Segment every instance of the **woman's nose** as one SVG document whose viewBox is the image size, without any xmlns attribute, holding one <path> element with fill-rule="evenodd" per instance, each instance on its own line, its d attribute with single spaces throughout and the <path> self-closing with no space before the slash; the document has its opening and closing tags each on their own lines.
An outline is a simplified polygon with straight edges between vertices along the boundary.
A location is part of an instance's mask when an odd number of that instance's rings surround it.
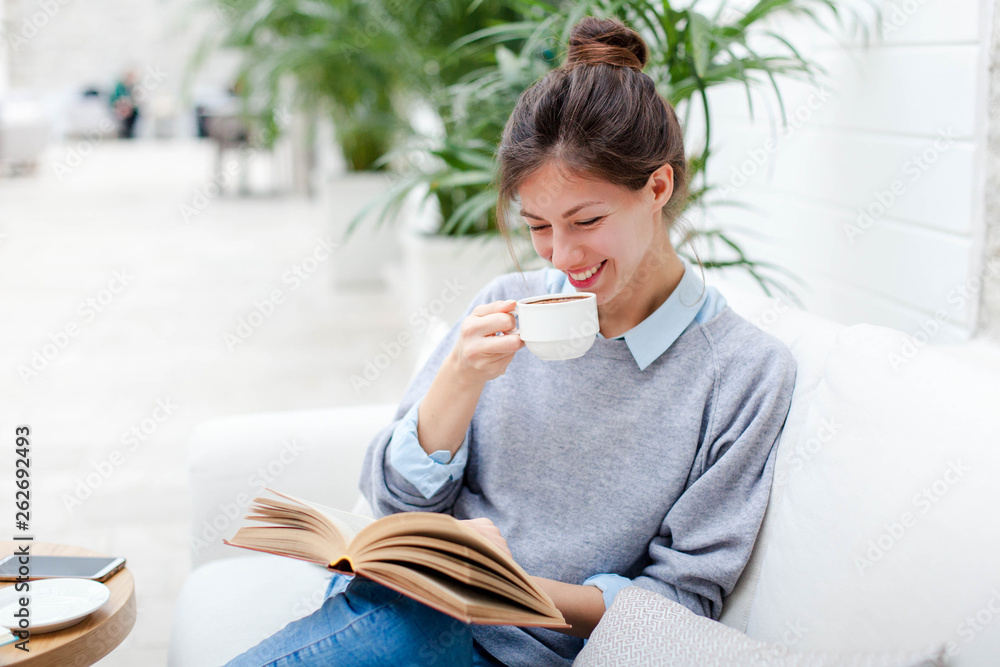
<svg viewBox="0 0 1000 667">
<path fill-rule="evenodd" d="M 584 256 L 583 249 L 573 241 L 570 234 L 562 233 L 554 233 L 552 241 L 552 256 L 550 260 L 554 267 L 560 270 L 565 270 L 578 267 Z"/>
</svg>

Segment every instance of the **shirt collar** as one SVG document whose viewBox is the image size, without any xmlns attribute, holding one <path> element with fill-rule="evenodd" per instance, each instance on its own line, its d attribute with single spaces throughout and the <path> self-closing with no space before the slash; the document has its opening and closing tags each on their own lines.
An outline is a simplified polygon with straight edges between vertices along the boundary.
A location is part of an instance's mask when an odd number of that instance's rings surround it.
<svg viewBox="0 0 1000 667">
<path fill-rule="evenodd" d="M 702 280 L 692 268 L 689 261 L 682 256 L 678 256 L 682 262 L 685 270 L 680 282 L 667 299 L 651 315 L 615 340 L 624 339 L 640 370 L 644 370 L 670 347 L 695 318 L 707 298 L 708 293 Z M 562 272 L 558 272 L 562 279 L 562 284 L 551 292 L 577 292 Z"/>
</svg>

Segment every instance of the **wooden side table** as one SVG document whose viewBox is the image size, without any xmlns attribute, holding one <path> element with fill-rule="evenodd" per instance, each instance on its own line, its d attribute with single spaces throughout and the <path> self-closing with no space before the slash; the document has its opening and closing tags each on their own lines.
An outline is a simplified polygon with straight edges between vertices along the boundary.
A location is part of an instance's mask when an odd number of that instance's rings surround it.
<svg viewBox="0 0 1000 667">
<path fill-rule="evenodd" d="M 109 601 L 100 609 L 86 617 L 83 621 L 61 630 L 31 636 L 28 644 L 29 652 L 20 651 L 13 643 L 0 648 L 0 666 L 16 665 L 20 667 L 82 667 L 91 665 L 107 655 L 126 638 L 135 624 L 136 608 L 133 576 L 125 567 L 104 582 L 109 588 L 111 593 Z M 77 547 L 39 542 L 25 542 L 1 541 L 0 546 L 0 557 L 15 554 L 18 546 L 29 544 L 31 555 L 105 556 L 100 553 Z M 0 582 L 0 589 L 13 586 L 15 582 Z"/>
</svg>

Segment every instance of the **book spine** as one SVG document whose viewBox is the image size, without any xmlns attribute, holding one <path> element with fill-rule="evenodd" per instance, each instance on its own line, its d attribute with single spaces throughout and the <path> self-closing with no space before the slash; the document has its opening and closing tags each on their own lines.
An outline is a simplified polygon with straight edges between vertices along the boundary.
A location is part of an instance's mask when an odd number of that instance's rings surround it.
<svg viewBox="0 0 1000 667">
<path fill-rule="evenodd" d="M 349 574 L 354 574 L 356 570 L 355 566 L 350 556 L 343 556 L 330 562 L 328 566 L 328 569 Z"/>
</svg>

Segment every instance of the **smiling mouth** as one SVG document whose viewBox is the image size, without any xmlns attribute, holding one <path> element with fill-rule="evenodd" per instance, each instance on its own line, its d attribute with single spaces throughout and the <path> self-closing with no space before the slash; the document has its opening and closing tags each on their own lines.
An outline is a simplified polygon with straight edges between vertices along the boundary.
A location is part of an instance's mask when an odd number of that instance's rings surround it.
<svg viewBox="0 0 1000 667">
<path fill-rule="evenodd" d="M 583 272 L 576 273 L 568 272 L 567 273 L 572 279 L 581 282 L 586 281 L 599 271 L 603 267 L 607 260 L 604 261 Z"/>
</svg>

